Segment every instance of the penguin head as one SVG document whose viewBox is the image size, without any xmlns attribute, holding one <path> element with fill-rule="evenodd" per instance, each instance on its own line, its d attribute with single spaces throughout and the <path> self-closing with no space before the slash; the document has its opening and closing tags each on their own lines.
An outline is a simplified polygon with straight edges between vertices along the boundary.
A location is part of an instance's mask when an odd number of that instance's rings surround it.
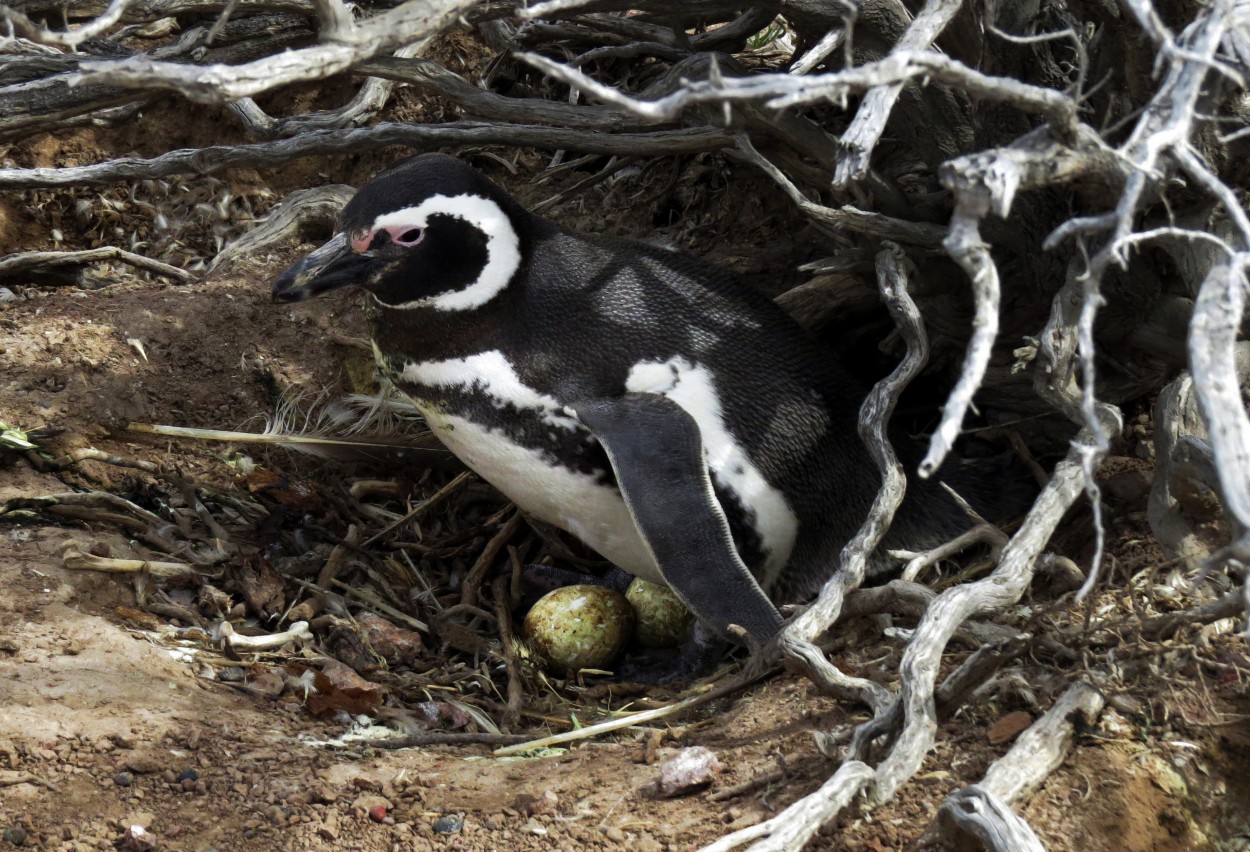
<svg viewBox="0 0 1250 852">
<path fill-rule="evenodd" d="M 488 303 L 508 286 L 521 266 L 523 249 L 528 233 L 529 214 L 498 187 L 462 161 L 445 155 L 421 154 L 382 172 L 359 190 L 342 211 L 334 238 L 279 275 L 271 290 L 276 301 L 298 301 L 349 285 L 364 287 L 381 306 L 400 309 L 429 308 L 446 311 L 469 310 Z"/>
</svg>

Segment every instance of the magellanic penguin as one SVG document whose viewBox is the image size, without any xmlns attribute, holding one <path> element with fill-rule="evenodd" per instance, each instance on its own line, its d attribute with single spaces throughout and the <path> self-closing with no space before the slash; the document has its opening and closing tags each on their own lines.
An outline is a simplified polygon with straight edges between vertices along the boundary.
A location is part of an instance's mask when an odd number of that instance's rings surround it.
<svg viewBox="0 0 1250 852">
<path fill-rule="evenodd" d="M 418 407 L 447 448 L 529 514 L 570 532 L 630 575 L 669 585 L 707 629 L 728 637 L 736 624 L 762 645 L 774 637 L 783 622 L 774 604 L 805 598 L 831 574 L 839 550 L 865 518 L 880 479 L 857 435 L 855 418 L 863 393 L 826 352 L 775 304 L 726 272 L 678 252 L 631 240 L 580 234 L 530 213 L 475 169 L 452 157 L 425 153 L 398 164 L 364 185 L 344 208 L 335 237 L 283 273 L 272 286 L 275 300 L 296 301 L 352 284 L 366 290 L 373 345 L 380 368 Z M 923 546 L 968 526 L 963 514 L 933 483 L 914 483 L 885 546 Z"/>
</svg>

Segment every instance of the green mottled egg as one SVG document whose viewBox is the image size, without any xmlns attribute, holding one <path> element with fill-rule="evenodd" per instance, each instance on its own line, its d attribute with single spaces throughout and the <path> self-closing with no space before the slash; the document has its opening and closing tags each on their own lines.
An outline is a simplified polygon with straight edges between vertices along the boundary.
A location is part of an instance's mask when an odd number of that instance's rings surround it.
<svg viewBox="0 0 1250 852">
<path fill-rule="evenodd" d="M 634 634 L 639 643 L 647 647 L 656 648 L 674 647 L 682 643 L 688 634 L 693 617 L 684 604 L 668 586 L 634 578 L 626 593 L 627 599 L 634 609 L 635 619 Z"/>
<path fill-rule="evenodd" d="M 524 629 L 533 649 L 541 657 L 550 673 L 561 675 L 587 668 L 604 669 L 614 663 L 630 639 L 634 624 L 634 611 L 624 595 L 612 589 L 590 585 L 574 585 L 557 589 L 544 596 L 531 608 L 524 621 Z"/>
</svg>

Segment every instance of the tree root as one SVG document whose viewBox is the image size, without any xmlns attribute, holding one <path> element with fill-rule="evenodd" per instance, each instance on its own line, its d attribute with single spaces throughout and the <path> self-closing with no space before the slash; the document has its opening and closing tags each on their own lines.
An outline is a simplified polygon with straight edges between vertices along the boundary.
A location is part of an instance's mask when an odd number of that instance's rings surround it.
<svg viewBox="0 0 1250 852">
<path fill-rule="evenodd" d="M 939 833 L 949 842 L 957 842 L 959 833 L 971 834 L 994 852 L 1013 850 L 1040 850 L 1044 848 L 1025 822 L 1012 812 L 1011 805 L 1021 801 L 1041 784 L 1062 762 L 1071 746 L 1076 733 L 1093 725 L 1104 704 L 1104 698 L 1100 692 L 1084 682 L 1078 682 L 1070 686 L 1048 712 L 1021 735 L 1008 753 L 992 764 L 981 782 L 951 794 L 938 812 Z"/>
</svg>

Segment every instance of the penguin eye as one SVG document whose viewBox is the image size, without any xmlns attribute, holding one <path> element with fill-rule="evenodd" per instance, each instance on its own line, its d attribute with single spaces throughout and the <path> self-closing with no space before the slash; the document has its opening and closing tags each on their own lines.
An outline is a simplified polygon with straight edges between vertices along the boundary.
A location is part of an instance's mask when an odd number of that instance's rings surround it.
<svg viewBox="0 0 1250 852">
<path fill-rule="evenodd" d="M 404 247 L 412 247 L 422 242 L 425 234 L 425 228 L 402 226 L 393 226 L 385 229 L 394 244 Z"/>
</svg>

